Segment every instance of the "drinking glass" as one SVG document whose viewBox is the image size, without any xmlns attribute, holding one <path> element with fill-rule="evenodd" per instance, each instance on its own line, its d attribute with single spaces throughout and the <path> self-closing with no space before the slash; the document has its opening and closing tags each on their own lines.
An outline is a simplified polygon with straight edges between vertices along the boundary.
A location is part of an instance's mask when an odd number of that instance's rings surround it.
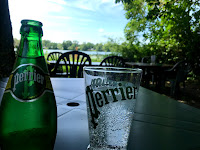
<svg viewBox="0 0 200 150">
<path fill-rule="evenodd" d="M 111 150 L 115 149 L 122 150 L 126 150 L 132 121 L 134 114 L 134 110 L 136 102 L 140 84 L 142 71 L 141 69 L 123 68 L 115 67 L 84 67 L 85 88 L 87 108 L 89 131 L 90 144 L 88 147 L 89 150 Z"/>
</svg>

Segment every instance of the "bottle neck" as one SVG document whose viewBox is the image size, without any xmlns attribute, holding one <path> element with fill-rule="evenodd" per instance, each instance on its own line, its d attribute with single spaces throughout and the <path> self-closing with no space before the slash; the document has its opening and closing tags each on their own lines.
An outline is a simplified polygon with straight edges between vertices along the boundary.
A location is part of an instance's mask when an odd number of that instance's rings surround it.
<svg viewBox="0 0 200 150">
<path fill-rule="evenodd" d="M 42 48 L 42 39 L 40 35 L 35 33 L 34 34 L 28 33 L 30 34 L 23 34 L 21 37 L 21 38 L 18 54 L 19 57 L 34 58 L 42 56 L 44 56 Z"/>
</svg>

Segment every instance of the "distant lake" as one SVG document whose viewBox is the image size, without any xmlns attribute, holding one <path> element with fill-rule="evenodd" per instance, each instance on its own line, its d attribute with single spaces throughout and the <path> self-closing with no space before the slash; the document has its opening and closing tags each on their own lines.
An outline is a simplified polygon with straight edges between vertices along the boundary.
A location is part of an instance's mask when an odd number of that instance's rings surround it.
<svg viewBox="0 0 200 150">
<path fill-rule="evenodd" d="M 104 52 L 100 51 L 102 52 L 96 51 L 80 51 L 83 52 L 89 55 L 108 55 L 113 53 L 111 52 Z M 72 50 L 60 50 L 54 49 L 56 50 L 52 49 L 43 49 L 44 55 L 46 53 L 55 52 L 59 52 L 64 53 Z"/>
</svg>

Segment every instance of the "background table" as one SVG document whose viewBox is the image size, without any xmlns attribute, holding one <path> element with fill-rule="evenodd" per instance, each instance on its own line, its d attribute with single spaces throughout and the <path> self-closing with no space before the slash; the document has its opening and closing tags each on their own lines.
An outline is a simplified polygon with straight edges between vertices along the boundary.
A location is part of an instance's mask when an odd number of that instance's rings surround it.
<svg viewBox="0 0 200 150">
<path fill-rule="evenodd" d="M 170 67 L 174 66 L 170 64 L 166 64 L 154 63 L 149 63 L 135 62 L 126 62 L 127 65 L 132 66 L 144 66 L 149 67 L 147 66 L 151 67 L 149 66 L 154 67 Z"/>
<path fill-rule="evenodd" d="M 200 110 L 178 102 L 165 96 L 141 87 L 136 105 L 135 116 L 133 122 L 133 126 L 131 130 L 131 135 L 130 140 L 129 149 L 134 150 L 200 150 Z M 84 80 L 81 78 L 74 79 L 70 78 L 51 78 L 56 98 L 58 111 L 58 130 L 57 137 L 55 145 L 55 150 L 85 150 L 89 143 L 86 104 L 84 92 Z M 66 104 L 72 102 L 76 102 L 81 105 L 74 107 L 67 106 Z"/>
<path fill-rule="evenodd" d="M 142 67 L 147 68 L 166 68 L 164 69 L 169 68 L 174 66 L 170 64 L 166 64 L 154 63 L 148 63 L 134 62 L 125 62 L 126 65 L 133 67 L 140 67 L 144 68 Z"/>
<path fill-rule="evenodd" d="M 164 86 L 162 83 L 164 79 L 163 80 L 164 76 L 164 71 L 173 67 L 173 65 L 169 64 L 152 63 L 148 63 L 134 62 L 126 62 L 125 64 L 130 67 L 137 68 L 139 68 L 143 70 L 143 74 L 142 78 L 145 83 L 145 86 L 148 87 L 149 85 L 149 81 L 155 82 L 156 83 L 156 87 L 158 91 L 162 88 L 159 87 Z"/>
</svg>

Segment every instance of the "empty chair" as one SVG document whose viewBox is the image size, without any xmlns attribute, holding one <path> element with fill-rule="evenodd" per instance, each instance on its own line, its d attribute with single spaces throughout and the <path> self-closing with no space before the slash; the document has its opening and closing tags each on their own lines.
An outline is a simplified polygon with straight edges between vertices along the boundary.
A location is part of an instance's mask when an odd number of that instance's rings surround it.
<svg viewBox="0 0 200 150">
<path fill-rule="evenodd" d="M 151 55 L 151 63 L 156 63 L 156 55 Z"/>
<path fill-rule="evenodd" d="M 193 73 L 198 76 L 200 76 L 200 56 L 197 56 L 196 60 L 193 66 Z"/>
<path fill-rule="evenodd" d="M 78 51 L 68 51 L 70 52 L 63 53 L 58 59 L 53 71 L 50 75 L 54 77 L 66 77 L 75 78 L 79 78 L 83 77 L 83 67 L 87 65 L 91 66 L 91 60 L 90 56 L 82 52 Z"/>
<path fill-rule="evenodd" d="M 157 74 L 157 69 L 155 68 L 152 69 L 151 67 L 151 69 L 147 68 L 146 68 L 144 69 L 143 70 L 143 81 L 145 81 L 145 85 L 148 86 L 149 86 L 149 81 L 152 81 L 153 85 L 157 80 L 157 76 L 154 75 Z M 146 56 L 141 59 L 141 62 L 144 63 L 154 63 L 155 65 L 156 61 L 156 55 L 152 55 L 150 56 Z"/>
<path fill-rule="evenodd" d="M 118 56 L 109 56 L 105 58 L 104 58 L 100 64 L 100 66 L 105 66 L 120 67 L 125 67 L 125 61 L 122 57 Z"/>
<path fill-rule="evenodd" d="M 164 81 L 170 81 L 171 86 L 170 93 L 171 96 L 175 96 L 180 89 L 180 85 L 179 85 L 182 81 L 184 88 L 185 86 L 185 81 L 187 78 L 188 74 L 192 69 L 192 68 L 191 64 L 184 60 L 185 61 L 181 61 L 175 64 L 171 69 L 165 70 L 164 74 L 165 78 Z"/>
<path fill-rule="evenodd" d="M 151 61 L 150 56 L 144 56 L 141 60 L 142 63 L 151 63 Z"/>
<path fill-rule="evenodd" d="M 47 59 L 48 69 L 50 73 L 51 73 L 51 72 L 55 65 L 57 60 L 58 60 L 58 58 L 63 54 L 60 52 L 52 52 L 48 54 Z"/>
<path fill-rule="evenodd" d="M 141 60 L 142 63 L 156 63 L 156 55 L 153 55 L 149 56 L 144 56 Z"/>
<path fill-rule="evenodd" d="M 53 52 L 49 53 L 47 57 L 47 61 L 57 61 L 58 59 L 62 54 L 61 52 Z"/>
</svg>

